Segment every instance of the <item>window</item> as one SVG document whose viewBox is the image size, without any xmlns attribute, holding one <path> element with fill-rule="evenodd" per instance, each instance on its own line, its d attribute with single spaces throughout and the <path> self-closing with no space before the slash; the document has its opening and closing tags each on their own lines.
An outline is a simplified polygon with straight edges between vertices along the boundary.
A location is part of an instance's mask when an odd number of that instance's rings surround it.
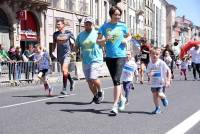
<svg viewBox="0 0 200 134">
<path fill-rule="evenodd" d="M 88 14 L 89 10 L 89 3 L 88 3 L 84 0 L 79 0 L 78 3 L 78 12 L 82 14 Z M 73 1 L 74 0 L 72 0 L 72 1 Z"/>
<path fill-rule="evenodd" d="M 52 0 L 53 2 L 53 8 L 61 8 L 61 0 Z"/>
<path fill-rule="evenodd" d="M 98 0 L 95 0 L 95 24 L 99 25 L 99 15 L 98 4 Z"/>
<path fill-rule="evenodd" d="M 49 2 L 51 7 L 53 6 L 53 0 L 48 0 L 48 4 Z"/>
<path fill-rule="evenodd" d="M 126 24 L 126 10 L 124 10 L 124 21 Z"/>
<path fill-rule="evenodd" d="M 75 12 L 74 8 L 75 9 L 76 9 L 75 6 L 75 2 L 77 1 L 73 0 L 65 0 L 65 9 L 68 11 L 74 11 Z"/>
<path fill-rule="evenodd" d="M 129 27 L 132 28 L 132 19 L 131 21 L 132 18 L 131 14 L 130 16 L 129 14 Z"/>
<path fill-rule="evenodd" d="M 102 10 L 106 12 L 104 12 L 104 16 L 102 17 L 104 17 L 104 21 L 108 20 L 107 19 L 108 10 L 107 6 L 107 2 L 105 0 L 104 3 L 104 10 Z"/>
</svg>

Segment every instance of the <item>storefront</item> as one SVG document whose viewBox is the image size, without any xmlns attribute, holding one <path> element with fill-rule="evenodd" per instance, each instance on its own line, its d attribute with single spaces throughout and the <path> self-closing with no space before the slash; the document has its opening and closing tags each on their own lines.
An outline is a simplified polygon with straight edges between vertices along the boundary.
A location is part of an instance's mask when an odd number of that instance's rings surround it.
<svg viewBox="0 0 200 134">
<path fill-rule="evenodd" d="M 34 45 L 38 43 L 39 41 L 40 43 L 40 37 L 39 32 L 40 34 L 38 22 L 36 19 L 36 18 L 32 12 L 24 10 L 22 10 L 17 12 L 17 17 L 19 21 L 20 25 L 20 47 L 22 48 L 22 52 L 23 51 L 27 48 L 29 44 L 33 44 Z"/>
</svg>

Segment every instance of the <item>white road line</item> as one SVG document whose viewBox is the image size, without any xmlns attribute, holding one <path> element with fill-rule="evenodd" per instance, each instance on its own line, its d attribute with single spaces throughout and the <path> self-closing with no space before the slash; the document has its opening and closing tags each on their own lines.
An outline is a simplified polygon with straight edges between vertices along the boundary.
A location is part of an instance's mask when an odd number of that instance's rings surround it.
<svg viewBox="0 0 200 134">
<path fill-rule="evenodd" d="M 8 108 L 13 107 L 14 107 L 27 104 L 39 102 L 53 99 L 62 97 L 73 96 L 77 94 L 68 94 L 70 95 L 65 95 L 53 97 L 43 99 L 31 101 L 21 103 L 13 104 L 14 105 L 1 106 L 0 109 Z"/>
<path fill-rule="evenodd" d="M 200 110 L 198 110 L 198 111 L 189 117 L 179 124 L 167 132 L 166 134 L 183 134 L 185 133 L 196 124 L 200 121 Z"/>
<path fill-rule="evenodd" d="M 22 105 L 26 105 L 27 104 L 39 102 L 53 99 L 62 97 L 73 96 L 77 94 L 68 94 L 70 95 L 65 95 L 53 97 L 42 99 L 31 101 L 20 103 L 10 105 L 2 106 L 1 105 L 0 109 L 10 108 L 11 107 L 16 107 Z M 104 90 L 109 89 L 114 87 L 107 87 L 105 88 L 101 88 Z"/>
</svg>

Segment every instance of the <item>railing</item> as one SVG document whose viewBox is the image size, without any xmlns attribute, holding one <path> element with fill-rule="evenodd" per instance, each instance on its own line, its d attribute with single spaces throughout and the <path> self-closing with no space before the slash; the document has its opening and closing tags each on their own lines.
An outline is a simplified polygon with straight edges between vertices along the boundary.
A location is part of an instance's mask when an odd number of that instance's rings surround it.
<svg viewBox="0 0 200 134">
<path fill-rule="evenodd" d="M 0 87 L 5 86 L 3 85 L 10 86 L 18 86 L 26 84 L 36 83 L 40 82 L 40 81 L 37 76 L 39 69 L 38 71 L 38 66 L 36 63 L 32 62 L 15 62 L 12 61 L 8 62 L 0 62 Z M 57 62 L 53 62 L 49 69 L 47 77 L 50 81 L 51 82 L 61 82 L 62 80 L 62 76 L 61 67 L 59 63 Z M 82 68 L 82 62 L 70 62 L 69 67 L 68 65 L 68 70 L 73 78 L 78 80 L 79 79 L 84 79 L 85 77 Z M 101 71 L 99 72 L 99 76 L 101 77 L 105 77 L 110 76 L 105 62 L 104 62 L 101 67 Z"/>
<path fill-rule="evenodd" d="M 38 66 L 36 63 L 32 62 L 17 62 L 11 61 L 9 62 L 0 62 L 0 84 L 5 83 L 9 83 L 12 85 L 19 85 L 24 82 L 31 83 L 38 80 L 37 76 L 39 69 L 38 71 Z M 56 76 L 61 75 L 60 64 L 57 62 L 53 62 L 50 68 L 48 73 L 49 77 L 54 76 Z"/>
</svg>

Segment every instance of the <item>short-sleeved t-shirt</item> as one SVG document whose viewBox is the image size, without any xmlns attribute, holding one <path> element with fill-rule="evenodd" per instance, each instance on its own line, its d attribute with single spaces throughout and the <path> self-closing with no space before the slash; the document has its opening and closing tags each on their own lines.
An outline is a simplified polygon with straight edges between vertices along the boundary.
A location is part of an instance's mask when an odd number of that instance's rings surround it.
<svg viewBox="0 0 200 134">
<path fill-rule="evenodd" d="M 34 56 L 34 61 L 38 61 L 38 66 L 39 70 L 48 69 L 49 69 L 49 64 L 50 66 L 49 59 L 49 54 L 46 52 L 42 52 L 39 54 L 36 53 Z"/>
<path fill-rule="evenodd" d="M 189 54 L 191 54 L 192 59 L 192 63 L 193 62 L 197 64 L 199 64 L 200 62 L 200 48 L 196 50 L 195 49 L 194 47 L 189 50 Z"/>
<path fill-rule="evenodd" d="M 112 36 L 112 39 L 106 42 L 106 57 L 112 58 L 125 57 L 126 57 L 126 47 L 122 42 L 124 38 L 128 33 L 129 32 L 127 27 L 124 23 L 120 22 L 114 24 L 109 22 L 108 23 L 104 23 L 100 28 L 99 30 L 99 34 L 101 34 L 105 37 L 110 36 Z"/>
<path fill-rule="evenodd" d="M 165 83 L 164 82 L 166 78 L 167 69 L 168 70 L 170 70 L 166 63 L 163 60 L 159 59 L 154 63 L 151 62 L 153 61 L 150 61 L 147 67 L 147 68 L 146 72 L 149 73 L 150 73 L 151 87 L 163 87 Z"/>
<path fill-rule="evenodd" d="M 79 34 L 76 40 L 76 44 L 80 47 L 81 51 L 81 56 L 84 64 L 91 64 L 93 62 L 103 62 L 103 54 L 102 47 L 96 43 L 96 38 L 97 40 L 98 33 L 97 31 L 93 29 L 91 32 L 88 32 L 84 31 Z"/>
<path fill-rule="evenodd" d="M 63 61 L 61 60 L 65 59 L 65 57 L 69 57 L 71 52 L 70 43 L 70 38 L 74 40 L 75 40 L 74 36 L 70 31 L 66 30 L 65 31 L 64 33 L 63 33 L 59 31 L 55 32 L 53 35 L 53 40 L 55 44 L 56 42 L 57 48 L 57 55 L 58 61 Z M 63 41 L 61 42 L 57 40 L 58 36 L 66 37 L 66 41 Z"/>
<path fill-rule="evenodd" d="M 121 77 L 122 81 L 132 81 L 134 76 L 133 73 L 134 75 L 134 73 L 137 69 L 137 65 L 133 59 L 132 59 L 128 61 L 127 61 L 124 66 L 123 68 Z"/>
</svg>

